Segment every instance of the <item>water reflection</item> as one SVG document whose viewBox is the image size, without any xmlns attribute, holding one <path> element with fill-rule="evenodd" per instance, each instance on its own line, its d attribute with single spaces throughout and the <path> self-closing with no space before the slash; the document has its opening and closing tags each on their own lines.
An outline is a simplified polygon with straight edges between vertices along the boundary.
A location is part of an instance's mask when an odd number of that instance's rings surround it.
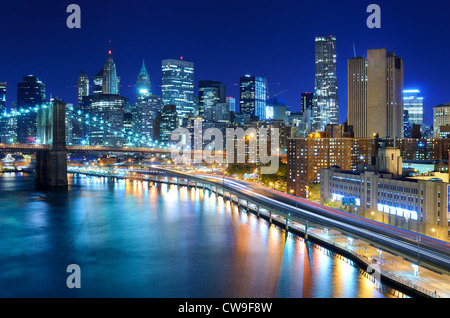
<svg viewBox="0 0 450 318">
<path fill-rule="evenodd" d="M 78 175 L 70 176 L 69 190 L 41 192 L 34 190 L 33 175 L 0 174 L 0 231 L 1 239 L 0 256 L 2 267 L 0 278 L 0 296 L 99 297 L 389 297 L 393 291 L 385 286 L 380 291 L 353 266 L 342 260 L 328 255 L 326 250 L 317 248 L 310 243 L 287 236 L 283 231 L 252 214 L 248 214 L 206 190 L 135 180 L 125 180 L 91 177 Z M 73 263 L 80 265 L 82 272 L 82 288 L 76 291 L 66 288 L 66 266 Z"/>
</svg>

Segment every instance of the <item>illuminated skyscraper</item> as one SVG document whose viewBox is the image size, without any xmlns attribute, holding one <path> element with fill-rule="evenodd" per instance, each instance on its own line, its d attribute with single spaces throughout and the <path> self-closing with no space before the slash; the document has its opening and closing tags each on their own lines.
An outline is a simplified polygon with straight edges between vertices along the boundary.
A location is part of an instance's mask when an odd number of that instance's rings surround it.
<svg viewBox="0 0 450 318">
<path fill-rule="evenodd" d="M 237 112 L 236 107 L 236 101 L 234 97 L 226 97 L 226 103 L 228 104 L 229 110 L 229 111 L 233 112 Z"/>
<path fill-rule="evenodd" d="M 120 93 L 119 85 L 120 81 L 120 77 L 117 76 L 116 66 L 113 59 L 111 52 L 109 50 L 107 60 L 104 66 L 103 71 L 103 77 L 102 88 L 103 94 L 119 95 Z"/>
<path fill-rule="evenodd" d="M 136 85 L 137 97 L 137 101 L 142 100 L 151 95 L 152 94 L 151 89 L 151 84 L 150 77 L 145 66 L 145 61 L 143 60 L 142 66 L 139 73 L 137 77 Z"/>
<path fill-rule="evenodd" d="M 202 117 L 206 109 L 210 108 L 218 103 L 226 103 L 226 93 L 225 84 L 217 81 L 207 80 L 203 80 L 199 82 L 199 115 Z"/>
<path fill-rule="evenodd" d="M 301 112 L 302 114 L 308 109 L 312 111 L 313 107 L 314 94 L 310 92 L 306 92 L 301 94 Z"/>
<path fill-rule="evenodd" d="M 87 75 L 83 72 L 81 72 L 78 79 L 78 107 L 79 107 L 81 103 L 84 96 L 88 96 L 89 94 L 89 79 Z"/>
<path fill-rule="evenodd" d="M 257 116 L 261 120 L 266 120 L 267 93 L 267 82 L 266 78 L 254 76 L 247 75 L 240 78 L 240 112 L 243 114 L 247 114 L 251 116 Z"/>
<path fill-rule="evenodd" d="M 0 114 L 3 114 L 6 110 L 7 112 L 6 105 L 6 101 L 7 83 L 5 82 L 0 82 Z"/>
<path fill-rule="evenodd" d="M 420 90 L 414 89 L 410 90 L 403 90 L 403 104 L 404 110 L 408 111 L 410 125 L 414 124 L 423 125 L 423 98 L 420 93 Z"/>
<path fill-rule="evenodd" d="M 178 60 L 172 59 L 167 59 L 162 61 L 162 105 L 176 105 L 176 111 L 178 115 L 179 122 L 181 122 L 183 117 L 194 111 L 194 63 L 186 61 L 182 59 Z"/>
<path fill-rule="evenodd" d="M 91 125 L 89 133 L 89 141 L 90 145 L 115 146 L 120 146 L 124 143 L 124 138 L 121 133 L 124 126 L 124 108 L 126 101 L 124 97 L 110 94 L 103 94 L 101 95 L 93 95 L 91 100 L 90 111 L 90 117 L 95 123 L 95 125 Z"/>
<path fill-rule="evenodd" d="M 44 83 L 39 80 L 36 76 L 32 75 L 24 76 L 23 81 L 17 84 L 17 110 L 23 114 L 17 117 L 17 138 L 19 143 L 34 143 L 36 136 L 36 124 L 37 114 L 33 109 L 40 106 L 45 102 L 46 94 L 45 95 L 46 88 Z"/>
<path fill-rule="evenodd" d="M 326 37 L 315 37 L 315 84 L 313 118 L 313 124 L 317 130 L 324 131 L 326 124 L 339 124 L 338 84 L 336 72 L 336 62 L 337 58 L 336 51 L 336 36 L 330 36 Z"/>
</svg>

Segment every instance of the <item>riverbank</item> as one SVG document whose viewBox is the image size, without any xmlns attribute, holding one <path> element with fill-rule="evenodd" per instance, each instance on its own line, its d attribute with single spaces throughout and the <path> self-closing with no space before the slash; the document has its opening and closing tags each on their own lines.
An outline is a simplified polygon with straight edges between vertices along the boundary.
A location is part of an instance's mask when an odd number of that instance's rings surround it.
<svg viewBox="0 0 450 318">
<path fill-rule="evenodd" d="M 350 238 L 346 235 L 337 231 L 326 231 L 322 229 L 308 228 L 308 239 L 335 252 L 344 257 L 352 261 L 364 275 L 376 283 L 375 278 L 376 274 L 372 275 L 372 268 L 379 268 L 381 282 L 385 282 L 406 294 L 421 297 L 445 298 L 450 297 L 450 278 L 448 275 L 440 274 L 419 266 L 400 257 L 377 248 L 366 242 L 354 238 Z M 290 233 L 299 236 L 304 240 L 304 226 L 300 224 L 290 222 L 287 234 Z M 134 179 L 139 180 L 152 181 L 148 176 L 143 177 L 136 175 L 130 176 L 110 176 L 121 179 Z M 272 223 L 285 231 L 285 220 L 282 219 L 272 218 Z M 260 209 L 259 212 L 260 216 L 270 223 L 270 216 Z M 100 173 L 81 173 L 88 175 L 105 177 L 109 177 Z M 249 211 L 257 215 L 256 208 L 249 205 Z M 174 183 L 167 180 L 159 180 L 156 182 L 169 183 Z"/>
</svg>

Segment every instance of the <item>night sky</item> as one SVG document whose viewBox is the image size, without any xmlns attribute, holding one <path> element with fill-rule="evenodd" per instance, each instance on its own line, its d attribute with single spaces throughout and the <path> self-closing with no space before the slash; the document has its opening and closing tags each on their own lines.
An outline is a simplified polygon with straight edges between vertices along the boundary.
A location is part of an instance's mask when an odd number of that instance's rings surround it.
<svg viewBox="0 0 450 318">
<path fill-rule="evenodd" d="M 248 74 L 267 77 L 271 94 L 289 90 L 280 96 L 296 111 L 300 104 L 300 93 L 314 90 L 314 37 L 333 35 L 337 36 L 338 74 L 341 123 L 347 118 L 347 60 L 353 57 L 353 41 L 358 56 L 365 56 L 367 49 L 385 48 L 403 58 L 405 65 L 405 88 L 419 88 L 425 99 L 425 123 L 432 123 L 432 106 L 450 102 L 449 78 L 450 70 L 450 4 L 446 1 L 408 1 L 352 0 L 342 1 L 308 0 L 248 1 L 244 0 L 214 1 L 195 0 L 187 1 L 156 1 L 152 0 L 106 1 L 102 0 L 34 1 L 2 1 L 0 8 L 0 81 L 8 81 L 7 105 L 16 100 L 16 85 L 24 75 L 35 74 L 47 85 L 47 96 L 57 96 L 69 103 L 76 103 L 77 79 L 81 70 L 87 73 L 91 79 L 103 66 L 110 46 L 121 81 L 121 95 L 128 97 L 132 103 L 135 99 L 135 81 L 144 57 L 151 79 L 154 93 L 160 94 L 161 60 L 183 56 L 185 60 L 195 62 L 195 82 L 208 79 L 221 81 L 227 85 L 227 96 L 232 96 L 239 100 L 238 89 L 239 77 Z M 81 29 L 68 29 L 66 8 L 71 2 L 81 6 Z M 371 2 L 381 6 L 381 29 L 368 29 L 366 8 Z"/>
</svg>

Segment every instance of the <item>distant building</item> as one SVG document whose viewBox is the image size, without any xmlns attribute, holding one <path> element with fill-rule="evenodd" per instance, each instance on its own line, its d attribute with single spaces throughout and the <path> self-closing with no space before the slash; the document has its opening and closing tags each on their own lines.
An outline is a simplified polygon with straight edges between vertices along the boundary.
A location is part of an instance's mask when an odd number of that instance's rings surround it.
<svg viewBox="0 0 450 318">
<path fill-rule="evenodd" d="M 218 103 L 226 103 L 226 89 L 225 84 L 217 81 L 207 80 L 199 81 L 198 97 L 199 99 L 199 115 L 202 116 L 207 109 Z"/>
<path fill-rule="evenodd" d="M 403 98 L 404 110 L 408 111 L 409 118 L 409 122 L 412 128 L 412 124 L 423 125 L 423 98 L 420 93 L 420 90 L 416 89 L 411 89 L 407 90 L 403 90 Z"/>
<path fill-rule="evenodd" d="M 162 61 L 162 105 L 176 105 L 179 122 L 181 122 L 184 116 L 194 111 L 194 63 L 186 61 L 182 59 L 178 60 L 172 59 L 167 59 Z"/>
<path fill-rule="evenodd" d="M 117 76 L 117 72 L 115 64 L 110 50 L 108 54 L 107 60 L 104 66 L 103 71 L 103 79 L 102 84 L 103 90 L 103 94 L 118 95 L 120 94 L 120 86 L 119 88 L 120 81 L 120 77 Z"/>
<path fill-rule="evenodd" d="M 257 117 L 261 120 L 266 120 L 267 93 L 267 81 L 265 78 L 261 77 L 247 75 L 240 78 L 240 111 L 242 114 L 246 114 Z"/>
<path fill-rule="evenodd" d="M 81 72 L 78 78 L 78 107 L 80 107 L 80 105 L 82 102 L 83 97 L 88 96 L 89 94 L 89 79 L 87 75 L 83 72 Z"/>
<path fill-rule="evenodd" d="M 5 111 L 7 111 L 6 102 L 7 84 L 6 82 L 0 82 L 0 114 L 4 114 Z"/>
<path fill-rule="evenodd" d="M 143 145 L 147 145 L 148 143 L 153 141 L 159 137 L 154 135 L 154 121 L 158 114 L 161 109 L 161 97 L 156 95 L 151 95 L 144 98 L 140 98 L 132 108 L 132 115 L 133 129 L 132 129 L 134 133 L 140 135 L 141 138 L 144 137 Z"/>
<path fill-rule="evenodd" d="M 272 97 L 267 100 L 266 113 L 266 120 L 281 120 L 285 122 L 285 125 L 288 121 L 288 119 L 286 113 L 286 104 L 285 100 L 276 97 Z"/>
<path fill-rule="evenodd" d="M 307 110 L 313 110 L 314 98 L 314 94 L 310 92 L 306 92 L 301 94 L 301 111 L 299 111 L 303 114 Z"/>
<path fill-rule="evenodd" d="M 89 136 L 89 144 L 95 146 L 95 145 L 108 146 L 122 146 L 126 140 L 125 136 L 123 135 L 124 119 L 124 108 L 126 101 L 124 97 L 118 95 L 106 94 L 100 95 L 93 95 L 90 107 L 90 117 L 94 124 L 90 125 Z"/>
<path fill-rule="evenodd" d="M 137 102 L 141 100 L 145 99 L 149 96 L 152 95 L 151 86 L 151 82 L 149 74 L 145 66 L 145 62 L 144 59 L 139 73 L 138 74 L 136 82 L 136 98 Z"/>
<path fill-rule="evenodd" d="M 17 110 L 23 114 L 17 117 L 17 143 L 34 143 L 36 136 L 36 128 L 37 112 L 33 110 L 35 107 L 39 107 L 45 102 L 46 94 L 46 85 L 34 75 L 23 76 L 23 81 L 17 84 Z"/>
<path fill-rule="evenodd" d="M 450 133 L 450 103 L 446 103 L 448 104 L 435 106 L 433 109 L 433 138 L 447 138 Z"/>
<path fill-rule="evenodd" d="M 404 68 L 402 59 L 393 53 L 386 53 L 386 49 L 376 49 L 367 51 L 367 58 L 356 57 L 348 60 L 348 124 L 353 126 L 355 137 L 362 138 L 369 138 L 376 134 L 383 138 L 387 137 L 392 138 L 403 138 L 403 72 Z"/>
<path fill-rule="evenodd" d="M 235 98 L 231 97 L 226 97 L 226 102 L 228 105 L 229 111 L 237 113 L 235 112 L 237 112 L 236 107 L 236 102 Z"/>
<path fill-rule="evenodd" d="M 339 112 L 338 89 L 338 85 L 336 69 L 337 60 L 336 49 L 336 36 L 329 36 L 325 37 L 315 37 L 315 85 L 314 98 L 313 121 L 314 129 L 323 131 L 327 124 L 339 124 Z"/>
<path fill-rule="evenodd" d="M 166 144 L 172 143 L 170 137 L 172 133 L 178 126 L 177 105 L 164 105 L 157 117 L 155 121 L 155 137 L 158 136 L 159 141 Z"/>
</svg>

